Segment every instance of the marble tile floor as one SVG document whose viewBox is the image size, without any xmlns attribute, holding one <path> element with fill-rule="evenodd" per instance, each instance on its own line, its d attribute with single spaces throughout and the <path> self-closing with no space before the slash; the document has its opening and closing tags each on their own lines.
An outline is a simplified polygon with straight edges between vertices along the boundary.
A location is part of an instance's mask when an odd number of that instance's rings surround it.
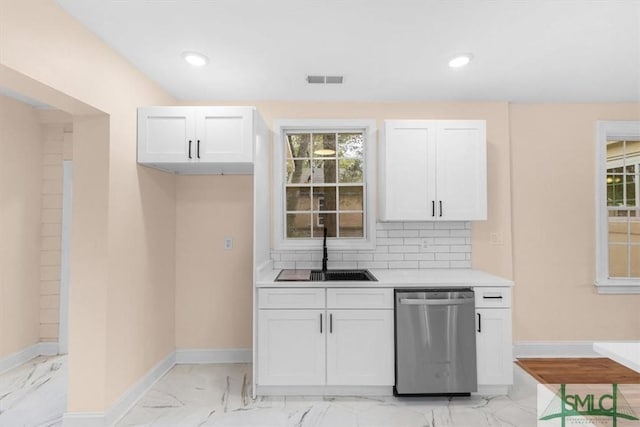
<svg viewBox="0 0 640 427">
<path fill-rule="evenodd" d="M 265 397 L 251 398 L 251 364 L 226 364 L 222 365 L 176 365 L 163 377 L 116 423 L 117 427 L 147 426 L 186 427 L 206 426 L 291 427 L 488 427 L 501 426 L 534 427 L 536 423 L 536 381 L 519 368 L 515 367 L 515 384 L 508 396 L 475 396 L 463 398 L 330 397 Z M 66 377 L 66 357 L 47 359 L 37 358 L 25 366 L 0 376 L 0 426 L 60 426 L 66 395 L 63 381 Z"/>
<path fill-rule="evenodd" d="M 67 392 L 66 394 L 67 371 L 66 356 L 55 356 L 53 357 L 37 357 L 22 365 L 0 375 L 0 427 L 57 427 L 62 426 L 62 416 L 66 408 Z"/>
</svg>

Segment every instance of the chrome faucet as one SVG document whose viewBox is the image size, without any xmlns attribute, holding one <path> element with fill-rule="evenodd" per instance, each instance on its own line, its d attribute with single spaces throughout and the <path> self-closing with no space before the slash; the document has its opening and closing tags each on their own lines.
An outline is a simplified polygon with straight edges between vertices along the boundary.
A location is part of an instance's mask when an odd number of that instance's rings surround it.
<svg viewBox="0 0 640 427">
<path fill-rule="evenodd" d="M 322 271 L 324 274 L 327 270 L 327 261 L 328 255 L 326 242 L 327 238 L 327 229 L 328 228 L 324 227 L 323 249 L 322 267 Z"/>
</svg>

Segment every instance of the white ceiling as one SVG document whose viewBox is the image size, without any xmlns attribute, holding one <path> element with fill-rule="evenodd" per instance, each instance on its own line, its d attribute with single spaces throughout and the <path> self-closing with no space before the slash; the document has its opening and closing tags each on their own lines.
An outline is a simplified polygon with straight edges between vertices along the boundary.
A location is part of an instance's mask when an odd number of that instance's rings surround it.
<svg viewBox="0 0 640 427">
<path fill-rule="evenodd" d="M 186 101 L 295 100 L 424 101 L 599 102 L 640 101 L 640 0 L 120 0 L 55 0 L 65 9 L 174 97 Z M 344 85 L 308 85 L 305 79 L 308 74 L 344 74 Z M 200 51 L 210 58 L 209 64 L 201 68 L 190 67 L 181 57 L 182 51 Z M 471 52 L 475 58 L 467 68 L 454 70 L 446 65 L 451 56 L 463 52 Z"/>
</svg>

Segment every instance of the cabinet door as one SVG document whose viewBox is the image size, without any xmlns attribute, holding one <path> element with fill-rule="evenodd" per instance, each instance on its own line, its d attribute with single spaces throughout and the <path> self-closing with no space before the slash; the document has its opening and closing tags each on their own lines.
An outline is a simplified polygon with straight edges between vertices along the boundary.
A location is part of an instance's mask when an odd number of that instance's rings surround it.
<svg viewBox="0 0 640 427">
<path fill-rule="evenodd" d="M 394 384 L 393 310 L 328 310 L 329 321 L 327 339 L 327 385 L 333 385 L 389 386 Z"/>
<path fill-rule="evenodd" d="M 486 134 L 484 121 L 439 121 L 437 129 L 436 167 L 437 171 L 436 181 L 437 185 L 436 190 L 438 202 L 438 219 L 445 220 L 485 220 L 487 216 L 487 179 L 486 156 Z"/>
<path fill-rule="evenodd" d="M 182 162 L 189 161 L 189 153 L 191 158 L 195 158 L 195 122 L 192 108 L 184 107 L 150 107 L 138 109 L 138 162 L 143 163 Z"/>
<path fill-rule="evenodd" d="M 262 385 L 325 385 L 325 344 L 326 322 L 324 310 L 259 310 L 258 327 L 258 377 L 257 384 Z"/>
<path fill-rule="evenodd" d="M 202 162 L 233 163 L 244 163 L 253 161 L 253 109 L 248 107 L 204 107 L 196 109 L 196 134 L 197 142 L 196 157 Z"/>
<path fill-rule="evenodd" d="M 400 120 L 396 121 L 385 121 L 385 137 L 382 144 L 380 167 L 381 171 L 381 190 L 380 207 L 381 219 L 386 221 L 401 220 L 433 220 L 433 213 L 432 204 L 435 200 L 435 170 L 433 166 L 435 161 L 436 122 L 427 120 Z"/>
<path fill-rule="evenodd" d="M 512 333 L 511 324 L 511 309 L 476 309 L 476 322 L 477 376 L 479 385 L 509 385 L 513 383 Z"/>
</svg>

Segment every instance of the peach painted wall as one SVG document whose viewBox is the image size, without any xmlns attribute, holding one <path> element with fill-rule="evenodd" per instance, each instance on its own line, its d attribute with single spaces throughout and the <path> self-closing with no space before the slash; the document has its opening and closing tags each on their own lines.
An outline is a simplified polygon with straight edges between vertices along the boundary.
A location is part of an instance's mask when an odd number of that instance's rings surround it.
<svg viewBox="0 0 640 427">
<path fill-rule="evenodd" d="M 252 344 L 252 243 L 253 237 L 252 206 L 253 176 L 177 176 L 176 192 L 176 348 L 209 348 L 224 349 L 251 348 Z M 224 237 L 233 237 L 233 250 L 224 250 Z"/>
<path fill-rule="evenodd" d="M 145 374 L 174 350 L 175 236 L 175 186 L 173 176 L 138 166 L 136 162 L 136 108 L 143 105 L 172 104 L 174 100 L 66 13 L 52 0 L 0 0 L 0 84 L 50 104 L 74 115 L 74 186 L 69 332 L 69 381 L 68 410 L 72 412 L 102 412 Z M 82 114 L 102 114 L 86 117 Z"/>
<path fill-rule="evenodd" d="M 636 104 L 530 105 L 511 105 L 511 124 L 514 258 L 514 341 L 593 340 L 640 340 L 640 295 L 598 295 L 594 286 L 595 272 L 595 133 L 597 120 L 640 120 L 640 107 Z"/>
<path fill-rule="evenodd" d="M 0 95 L 0 358 L 20 351 L 38 342 L 40 337 L 39 295 L 40 279 L 40 224 L 42 160 L 42 144 L 43 136 L 36 111 L 30 106 L 18 101 Z"/>
</svg>

